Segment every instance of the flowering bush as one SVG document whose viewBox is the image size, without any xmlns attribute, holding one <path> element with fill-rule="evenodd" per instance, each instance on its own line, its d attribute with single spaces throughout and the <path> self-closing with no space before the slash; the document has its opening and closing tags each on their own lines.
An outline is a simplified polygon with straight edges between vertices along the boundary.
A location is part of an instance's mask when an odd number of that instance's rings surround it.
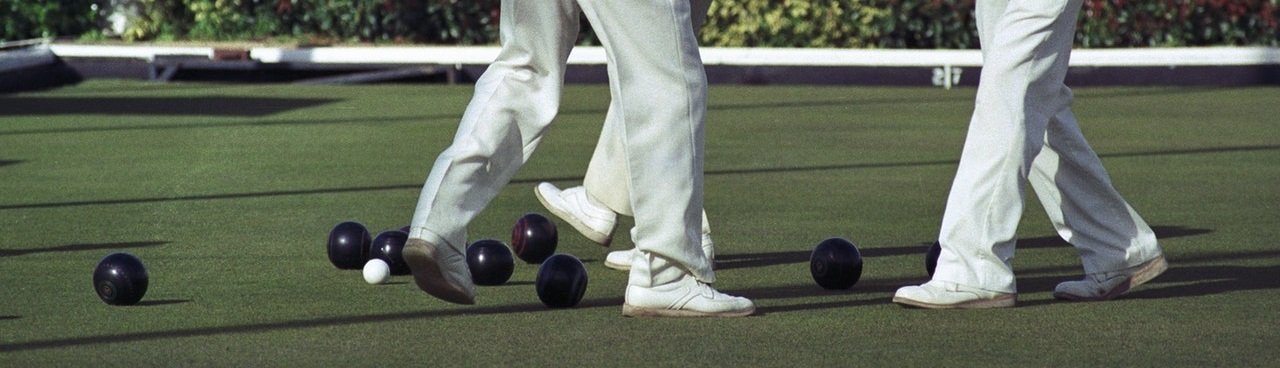
<svg viewBox="0 0 1280 368">
<path fill-rule="evenodd" d="M 1280 35 L 1280 1 L 1276 0 L 1087 0 L 1082 11 L 1076 39 L 1078 44 L 1087 47 L 1178 46 L 1232 45 L 1265 45 L 1276 46 Z"/>
</svg>

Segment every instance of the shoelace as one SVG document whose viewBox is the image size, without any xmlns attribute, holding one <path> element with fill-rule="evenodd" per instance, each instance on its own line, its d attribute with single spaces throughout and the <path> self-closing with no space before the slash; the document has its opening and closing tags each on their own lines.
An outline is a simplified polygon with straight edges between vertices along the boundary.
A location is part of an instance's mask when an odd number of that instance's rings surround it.
<svg viewBox="0 0 1280 368">
<path fill-rule="evenodd" d="M 708 298 L 709 299 L 715 299 L 716 293 L 709 285 L 700 281 L 696 281 L 698 285 L 698 289 L 697 294 Z"/>
</svg>

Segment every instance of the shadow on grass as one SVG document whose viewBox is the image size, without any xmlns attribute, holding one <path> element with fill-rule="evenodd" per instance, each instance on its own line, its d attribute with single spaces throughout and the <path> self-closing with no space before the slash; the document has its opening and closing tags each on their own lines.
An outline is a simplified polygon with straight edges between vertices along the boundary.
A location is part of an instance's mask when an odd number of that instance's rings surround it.
<svg viewBox="0 0 1280 368">
<path fill-rule="evenodd" d="M 106 114 L 117 115 L 162 115 L 263 116 L 294 109 L 311 107 L 334 102 L 339 100 L 212 96 L 198 97 L 114 97 L 94 96 L 24 97 L 0 98 L 0 115 Z M 370 118 L 366 119 L 314 119 L 278 120 L 237 123 L 166 124 L 162 125 L 155 124 L 97 127 L 36 129 L 4 132 L 0 135 L 42 134 L 124 130 L 144 130 L 255 126 L 406 122 L 447 119 L 454 120 L 461 118 L 461 111 L 453 113 L 416 116 Z M 920 98 L 846 98 L 838 99 L 749 103 L 713 104 L 708 106 L 708 111 L 731 111 L 765 109 L 912 104 L 921 102 Z M 1128 91 L 1082 94 L 1076 99 L 1146 96 L 1153 95 L 1197 93 L 1213 89 L 1177 89 L 1179 90 Z M 559 116 L 590 115 L 603 115 L 607 111 L 601 108 L 563 110 Z M 197 86 L 186 88 L 167 86 L 162 91 L 197 88 L 212 89 L 217 87 Z M 971 97 L 958 95 L 944 100 L 957 100 L 970 101 Z M 941 102 L 937 98 L 930 102 Z"/>
<path fill-rule="evenodd" d="M 0 315 L 0 321 L 7 320 L 14 320 L 22 318 L 20 317 L 22 316 L 10 315 Z"/>
<path fill-rule="evenodd" d="M 1176 265 L 1247 259 L 1280 259 L 1280 250 L 1238 253 L 1217 253 L 1183 257 L 1169 260 L 1174 266 L 1163 275 L 1123 297 L 1134 299 L 1188 297 L 1218 294 L 1232 291 L 1280 288 L 1280 280 L 1272 276 L 1280 273 L 1280 266 L 1253 267 L 1233 266 L 1191 266 L 1181 267 Z M 815 283 L 766 288 L 736 290 L 729 293 L 759 300 L 818 297 L 845 294 L 878 293 L 891 294 L 902 286 L 919 284 L 929 280 L 922 270 L 919 278 L 863 280 L 848 290 L 828 290 L 820 288 Z M 775 252 L 769 253 L 738 255 L 725 255 L 730 259 L 727 266 L 739 261 L 738 267 L 807 262 L 808 252 Z M 761 313 L 773 313 L 868 305 L 891 302 L 890 296 L 880 298 L 837 301 L 779 306 L 760 307 Z M 1051 292 L 1058 283 L 1077 279 L 1081 276 L 1034 276 L 1018 278 L 1018 288 L 1021 293 Z M 1213 230 L 1175 226 L 1152 226 L 1158 238 L 1163 239 L 1208 234 Z M 1035 247 L 1070 247 L 1058 237 L 1041 237 L 1019 240 Z M 1034 274 L 1079 272 L 1079 266 L 1052 266 L 1017 271 L 1021 274 Z M 928 245 L 909 247 L 877 248 L 891 250 L 880 255 L 896 255 L 900 248 L 914 249 L 913 253 L 923 254 Z M 1030 307 L 1063 302 L 1055 300 L 1034 300 L 1018 303 L 1018 307 Z M 1167 284 L 1180 284 L 1175 286 L 1161 287 Z M 722 264 L 720 269 L 731 268 Z M 763 260 L 754 257 L 763 256 Z"/>
<path fill-rule="evenodd" d="M 765 315 L 773 313 L 779 313 L 828 309 L 854 307 L 872 305 L 879 305 L 886 304 L 891 302 L 891 297 L 878 297 L 880 298 L 833 301 L 827 302 L 787 305 L 769 306 L 757 307 L 757 314 L 761 315 Z"/>
<path fill-rule="evenodd" d="M 25 115 L 36 116 L 82 114 L 148 116 L 151 115 L 220 116 L 259 117 L 299 109 L 313 107 L 340 101 L 336 99 L 261 97 L 205 96 L 181 97 L 40 97 L 18 96 L 16 97 L 0 97 L 0 116 L 14 116 Z"/>
<path fill-rule="evenodd" d="M 75 201 L 51 203 L 39 203 L 8 205 L 0 205 L 0 210 L 46 208 L 74 207 L 83 206 L 128 204 L 214 200 L 230 199 L 263 198 L 286 196 L 327 194 L 397 190 L 420 190 L 423 184 L 403 184 L 399 185 L 369 186 L 325 189 L 314 189 L 237 193 L 164 197 L 146 198 Z M 544 181 L 580 180 L 581 176 L 576 178 L 526 179 L 510 181 L 515 184 L 523 184 L 538 183 Z"/>
<path fill-rule="evenodd" d="M 296 125 L 300 126 L 346 124 L 373 124 L 412 123 L 440 119 L 447 116 L 427 115 L 407 116 L 356 118 L 300 119 L 286 119 L 260 120 L 240 122 L 209 122 L 182 124 L 143 124 L 108 126 L 84 127 L 49 128 L 17 130 L 0 132 L 0 136 L 67 133 L 99 132 L 112 131 L 192 129 L 242 127 L 263 127 Z M 446 117 L 454 117 L 450 115 Z"/>
<path fill-rule="evenodd" d="M 271 99 L 244 97 L 214 97 L 170 98 L 82 97 L 26 97 L 6 99 L 0 97 L 0 115 L 36 115 L 90 113 L 121 115 L 189 115 L 242 116 L 257 117 L 299 108 L 310 107 L 337 101 L 312 99 Z M 455 121 L 461 117 L 461 111 L 453 113 L 386 117 L 310 119 L 285 119 L 227 123 L 220 122 L 185 124 L 142 124 L 96 127 L 78 127 L 31 129 L 0 132 L 0 136 L 13 135 L 73 133 L 108 131 L 189 129 L 263 126 L 392 123 L 406 123 L 441 120 Z M 845 106 L 878 104 L 911 103 L 919 99 L 841 99 L 836 100 L 780 102 L 755 104 L 749 103 L 715 105 L 709 106 L 707 110 L 718 111 L 800 107 Z M 560 116 L 588 115 L 604 115 L 606 110 L 597 108 L 561 111 Z M 258 101 L 257 109 L 236 110 L 227 106 L 244 101 Z M 8 111 L 4 107 L 29 102 L 35 105 Z M 203 104 L 204 99 L 225 100 L 208 106 Z M 124 102 L 117 111 L 112 109 L 112 102 Z M 66 112 L 55 108 L 65 103 L 70 106 Z M 157 110 L 149 108 L 158 105 L 165 105 Z"/>
<path fill-rule="evenodd" d="M 185 299 L 160 299 L 158 300 L 146 300 L 138 302 L 135 306 L 144 307 L 159 306 L 168 305 L 183 304 L 191 302 L 191 300 Z"/>
<path fill-rule="evenodd" d="M 932 161 L 868 163 L 786 167 L 709 170 L 704 173 L 708 176 L 715 175 L 730 175 L 763 174 L 796 172 L 828 171 L 862 169 L 957 165 L 959 160 L 936 160 Z M 1100 153 L 1098 157 L 1107 158 L 1184 155 L 1280 150 L 1280 145 L 1251 145 L 1249 146 L 1236 146 L 1162 150 L 1107 153 Z"/>
<path fill-rule="evenodd" d="M 1116 300 L 1137 299 L 1165 299 L 1204 296 L 1240 291 L 1255 290 L 1280 289 L 1280 280 L 1274 276 L 1280 273 L 1280 266 L 1246 266 L 1216 265 L 1214 266 L 1171 266 L 1165 273 L 1153 280 L 1121 296 Z M 1025 292 L 1050 292 L 1060 282 L 1079 279 L 1077 277 L 1038 277 L 1034 278 L 1019 279 L 1019 290 Z M 1031 307 L 1056 303 L 1067 303 L 1067 301 L 1049 299 L 1020 302 L 1018 307 Z"/>
<path fill-rule="evenodd" d="M 1271 289 L 1280 289 L 1280 278 L 1275 277 L 1280 271 L 1280 266 L 1205 265 L 1203 263 L 1239 260 L 1270 259 L 1280 258 L 1280 250 L 1228 253 L 1214 253 L 1171 258 L 1167 258 L 1170 268 L 1164 273 L 1151 281 L 1120 297 L 1120 299 L 1162 299 L 1211 295 L 1237 291 Z M 1054 277 L 1055 276 L 1023 277 L 1018 278 L 1018 290 L 1023 293 L 1050 292 L 1060 282 L 1080 279 L 1079 275 Z M 1018 306 L 1034 306 L 1059 302 L 1054 300 L 1036 300 L 1038 301 L 1020 302 Z"/>
<path fill-rule="evenodd" d="M 173 197 L 110 199 L 93 199 L 93 201 L 80 201 L 37 203 L 0 204 L 0 210 L 26 210 L 26 208 L 49 208 L 91 206 L 106 206 L 106 204 L 124 204 L 195 201 L 212 201 L 212 199 L 228 199 L 282 197 L 282 195 L 300 195 L 369 192 L 379 192 L 379 190 L 399 190 L 422 189 L 422 183 L 407 184 L 371 185 L 364 187 L 282 190 L 273 190 L 267 192 L 181 195 Z M 720 170 L 707 171 L 707 175 L 732 175 L 774 173 L 791 173 L 791 171 L 807 171 L 869 169 L 869 167 L 899 167 L 928 165 L 955 164 L 955 161 L 925 161 L 923 162 L 886 162 L 886 164 L 869 164 L 781 167 L 764 167 L 764 169 Z M 1200 148 L 1196 150 L 1183 150 L 1117 153 L 1111 156 L 1191 155 L 1198 153 L 1280 150 L 1280 146 L 1244 146 L 1240 147 Z M 581 181 L 583 176 L 559 176 L 559 178 L 535 178 L 511 180 L 511 184 L 529 184 L 549 181 Z"/>
<path fill-rule="evenodd" d="M 428 319 L 461 316 L 473 316 L 554 311 L 539 303 L 524 303 L 526 304 L 480 307 L 464 307 L 452 309 L 333 317 L 240 325 L 168 330 L 122 334 L 92 336 L 0 344 L 0 352 L 8 352 L 73 347 L 78 346 L 191 337 L 265 332 L 280 330 L 338 326 L 408 320 Z M 616 307 L 622 305 L 622 297 L 583 300 L 575 309 L 606 307 Z"/>
<path fill-rule="evenodd" d="M 811 250 L 804 250 L 802 251 L 785 251 L 754 253 L 725 254 L 716 256 L 715 263 L 715 269 L 718 271 L 734 269 L 765 267 L 784 264 L 805 263 L 809 261 Z"/>
<path fill-rule="evenodd" d="M 811 250 L 799 250 L 756 253 L 734 254 L 727 254 L 719 256 L 716 261 L 717 270 L 764 267 L 786 264 L 805 263 L 809 261 Z M 910 255 L 919 255 L 923 258 L 932 242 L 908 246 L 882 247 L 871 248 L 867 247 L 858 249 L 864 258 Z M 1151 226 L 1158 239 L 1163 239 L 1194 236 L 1212 233 L 1210 229 L 1191 228 L 1183 226 L 1158 226 Z M 1071 247 L 1067 242 L 1056 236 L 1046 236 L 1033 238 L 1019 239 L 1017 245 L 1018 249 L 1029 249 L 1063 247 Z"/>
<path fill-rule="evenodd" d="M 1125 298 L 1134 299 L 1157 299 L 1211 295 L 1237 291 L 1273 289 L 1280 289 L 1280 270 L 1280 266 L 1245 266 L 1219 265 L 1217 266 L 1200 266 L 1174 267 L 1153 281 L 1154 288 L 1140 288 L 1126 295 Z M 1163 284 L 1178 284 L 1167 286 Z"/>
<path fill-rule="evenodd" d="M 128 248 L 138 248 L 155 247 L 171 243 L 167 241 L 142 241 L 139 242 L 99 243 L 71 244 L 44 248 L 12 249 L 0 249 L 0 257 L 9 257 L 37 253 L 67 252 L 71 252 L 95 250 L 112 250 Z"/>
<path fill-rule="evenodd" d="M 734 295 L 738 295 L 755 300 L 789 299 L 796 298 L 822 297 L 844 295 L 851 295 L 871 293 L 892 293 L 899 287 L 911 284 L 917 281 L 909 278 L 897 278 L 895 279 L 865 279 L 861 280 L 851 288 L 842 290 L 830 290 L 822 288 L 813 282 L 782 286 L 733 290 L 724 290 L 724 292 Z"/>
<path fill-rule="evenodd" d="M 1280 250 L 1230 254 L 1226 253 L 1187 257 L 1169 261 L 1174 264 L 1166 273 L 1122 296 L 1118 300 L 1164 299 L 1205 296 L 1239 291 L 1280 289 L 1280 278 L 1273 277 L 1280 273 L 1280 266 L 1193 265 L 1189 266 L 1176 266 L 1180 264 L 1191 264 L 1208 261 L 1256 259 L 1273 259 L 1280 256 Z M 923 279 L 900 278 L 895 279 L 864 280 L 848 290 L 824 290 L 814 284 L 806 284 L 778 287 L 736 290 L 727 292 L 758 300 L 804 298 L 848 294 L 884 294 L 885 296 L 868 299 L 843 300 L 776 306 L 759 307 L 758 313 L 774 313 L 813 310 L 871 305 L 891 302 L 891 296 L 899 287 L 918 284 L 927 280 Z M 1019 277 L 1018 282 L 1019 292 L 1023 294 L 1049 292 L 1060 282 L 1079 279 L 1079 276 L 1039 276 L 1035 277 Z M 1053 299 L 1019 301 L 1017 307 L 1022 308 L 1072 302 Z M 1043 268 L 1034 272 L 1063 271 L 1063 268 Z"/>
<path fill-rule="evenodd" d="M 73 133 L 113 131 L 188 129 L 283 126 L 294 125 L 303 126 L 341 124 L 366 124 L 411 123 L 442 120 L 453 122 L 461 117 L 461 112 L 440 114 L 382 117 L 310 119 L 282 119 L 241 122 L 211 122 L 184 124 L 142 124 L 90 127 L 45 128 L 18 130 L 0 132 L 0 136 L 18 135 Z M 177 115 L 260 116 L 288 110 L 273 111 L 262 109 L 256 113 L 251 110 L 238 113 L 231 111 L 215 114 L 205 113 L 207 107 L 200 110 L 184 110 L 192 107 L 191 103 L 182 103 L 168 106 L 164 109 L 152 111 L 139 108 L 161 101 L 142 101 L 126 105 L 119 111 L 111 111 L 101 104 L 91 103 L 80 108 L 81 112 L 59 112 L 64 114 L 101 112 L 96 113 L 119 115 Z M 809 107 L 882 103 L 901 103 L 907 101 L 887 100 L 830 100 L 755 104 L 735 104 L 710 106 L 708 110 L 736 110 L 795 107 Z M 61 97 L 57 98 L 22 98 L 40 103 L 27 110 L 0 112 L 0 115 L 46 115 L 50 113 L 49 105 L 62 100 L 79 103 L 92 97 Z M 566 110 L 559 115 L 564 116 L 598 114 L 603 115 L 606 111 L 602 109 Z M 314 100 L 321 102 L 299 107 L 310 107 L 337 100 Z M 257 98 L 231 97 L 240 100 L 258 100 Z M 0 109 L 7 105 L 5 100 L 0 97 Z M 112 98 L 116 100 L 129 100 L 133 98 Z"/>
<path fill-rule="evenodd" d="M 416 190 L 421 188 L 420 182 L 410 184 L 401 184 L 339 188 L 305 189 L 239 193 L 212 194 L 164 197 L 123 199 L 90 200 L 44 203 L 33 203 L 0 205 L 0 210 L 72 207 L 80 206 L 130 204 L 164 202 L 210 200 L 271 197 L 280 196 L 307 195 L 395 190 Z M 922 162 L 873 163 L 843 165 L 833 165 L 722 170 L 707 171 L 705 175 L 736 175 L 760 173 L 775 173 L 809 171 L 844 170 L 848 169 L 871 168 L 905 167 L 946 164 L 955 164 L 957 161 L 926 161 Z M 1280 145 L 1267 145 L 1263 146 L 1244 146 L 1120 153 L 1099 155 L 1103 157 L 1116 156 L 1128 157 L 1135 156 L 1197 154 L 1269 150 L 1280 150 Z M 546 177 L 517 179 L 509 182 L 513 184 L 524 184 L 544 182 L 581 182 L 582 176 Z"/>
<path fill-rule="evenodd" d="M 74 201 L 51 203 L 40 203 L 9 205 L 0 205 L 0 210 L 19 209 L 70 207 L 101 205 L 134 204 L 151 203 L 232 199 L 261 198 L 284 196 L 343 193 L 352 192 L 367 192 L 391 190 L 420 189 L 422 184 L 407 185 L 370 186 L 326 189 L 295 190 L 239 193 L 165 197 Z"/>
<path fill-rule="evenodd" d="M 534 281 L 509 281 L 500 285 L 484 286 L 485 287 L 492 287 L 515 286 L 526 286 L 535 285 Z"/>
<path fill-rule="evenodd" d="M 808 283 L 774 287 L 731 290 L 723 290 L 728 294 L 742 296 L 757 302 L 764 300 L 780 300 L 804 298 L 840 296 L 865 296 L 869 294 L 892 294 L 898 287 L 911 284 L 916 281 L 905 277 L 897 279 L 867 279 L 861 280 L 851 288 L 842 290 L 833 290 L 823 289 L 815 283 Z M 890 302 L 890 297 L 885 296 L 866 299 L 854 299 L 783 305 L 758 306 L 756 315 L 766 315 L 772 313 L 777 313 L 849 307 L 881 304 Z"/>
<path fill-rule="evenodd" d="M 18 164 L 23 162 L 25 161 L 19 160 L 0 160 L 0 167 L 1 167 Z"/>
<path fill-rule="evenodd" d="M 513 305 L 454 308 L 450 309 L 319 318 L 274 322 L 80 337 L 0 344 L 0 353 L 139 341 L 247 333 L 257 333 L 281 330 L 329 327 L 394 321 L 554 311 L 538 303 L 524 303 Z M 1239 253 L 1216 253 L 1193 256 L 1171 261 L 1174 265 L 1167 273 L 1122 298 L 1127 299 L 1145 299 L 1199 296 L 1244 290 L 1273 289 L 1280 288 L 1280 280 L 1274 277 L 1280 270 L 1280 266 L 1263 266 L 1257 267 L 1221 265 L 1180 267 L 1176 265 L 1199 262 L 1250 259 L 1268 259 L 1263 257 L 1280 257 L 1280 250 Z M 826 296 L 879 294 L 872 298 L 758 307 L 757 314 L 762 315 L 773 313 L 827 309 L 881 304 L 890 302 L 889 294 L 901 286 L 916 283 L 911 278 L 863 280 L 849 290 L 824 290 L 812 284 L 806 284 L 724 291 L 758 300 L 779 300 Z M 620 306 L 624 301 L 621 297 L 586 299 L 574 309 L 583 309 Z M 1023 292 L 1052 290 L 1052 285 L 1070 278 L 1064 277 L 1037 277 L 1027 281 L 1035 286 L 1023 288 Z M 1054 300 L 1039 300 L 1019 303 L 1019 307 L 1030 307 L 1054 303 L 1067 303 Z"/>
<path fill-rule="evenodd" d="M 1173 225 L 1151 225 L 1152 229 L 1158 239 L 1164 239 L 1195 236 L 1213 233 L 1212 229 L 1193 228 L 1189 227 Z M 1072 246 L 1060 237 L 1056 236 L 1041 237 L 1018 240 L 1017 247 L 1021 249 L 1051 248 L 1058 247 L 1070 247 Z"/>
</svg>

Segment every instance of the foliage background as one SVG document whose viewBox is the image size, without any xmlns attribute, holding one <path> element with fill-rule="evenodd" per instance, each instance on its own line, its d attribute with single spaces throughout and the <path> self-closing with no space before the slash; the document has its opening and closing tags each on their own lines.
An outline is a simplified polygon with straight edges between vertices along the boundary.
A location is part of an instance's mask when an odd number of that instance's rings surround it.
<svg viewBox="0 0 1280 368">
<path fill-rule="evenodd" d="M 0 19 L 4 19 L 3 40 L 65 36 L 89 39 L 121 38 L 126 41 L 238 41 L 306 43 L 487 44 L 496 43 L 500 0 L 74 0 L 46 1 L 0 0 Z M 714 2 L 700 37 L 706 46 L 893 48 L 977 48 L 973 11 L 975 0 L 722 0 Z M 1280 0 L 1086 0 L 1078 23 L 1077 44 L 1082 47 L 1146 47 L 1230 45 L 1280 46 Z M 108 18 L 114 9 L 124 9 L 130 22 L 120 33 L 109 31 Z M 584 27 L 583 43 L 595 42 L 588 27 Z"/>
</svg>

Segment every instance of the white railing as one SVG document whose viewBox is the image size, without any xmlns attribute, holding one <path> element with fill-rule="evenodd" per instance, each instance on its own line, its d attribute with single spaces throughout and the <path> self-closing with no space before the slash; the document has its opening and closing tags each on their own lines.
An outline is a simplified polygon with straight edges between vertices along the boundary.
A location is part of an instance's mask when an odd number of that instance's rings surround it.
<svg viewBox="0 0 1280 368">
<path fill-rule="evenodd" d="M 701 48 L 705 65 L 754 66 L 894 67 L 934 67 L 934 84 L 948 88 L 959 82 L 964 68 L 981 66 L 982 58 L 979 50 L 915 50 L 773 48 Z M 406 64 L 460 65 L 484 65 L 495 59 L 499 51 L 498 47 L 419 46 L 357 47 L 306 48 L 255 47 L 247 49 L 250 59 L 265 63 Z M 1071 65 L 1081 67 L 1159 67 L 1280 65 L 1280 47 L 1195 47 L 1184 48 L 1082 49 L 1073 51 Z M 123 46 L 53 44 L 51 48 L 56 55 L 64 57 L 131 58 L 153 61 L 157 56 L 201 56 L 213 58 L 215 47 Z M 606 63 L 605 51 L 600 47 L 576 47 L 570 55 L 569 64 L 596 65 Z"/>
</svg>

